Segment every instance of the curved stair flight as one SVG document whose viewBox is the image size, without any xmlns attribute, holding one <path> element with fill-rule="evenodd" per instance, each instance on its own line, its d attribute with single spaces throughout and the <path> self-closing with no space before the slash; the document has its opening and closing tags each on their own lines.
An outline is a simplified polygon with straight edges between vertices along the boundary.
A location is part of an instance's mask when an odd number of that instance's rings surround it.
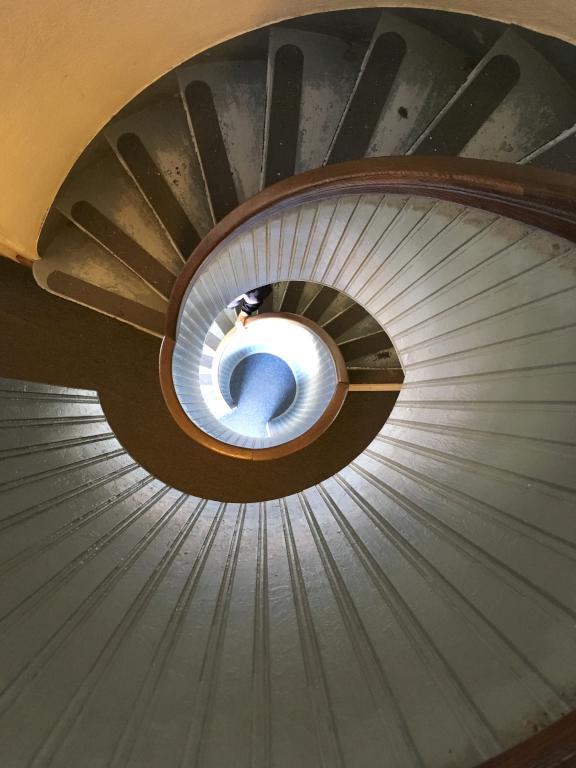
<svg viewBox="0 0 576 768">
<path fill-rule="evenodd" d="M 431 11 L 364 9 L 294 19 L 227 42 L 189 60 L 142 92 L 106 125 L 70 170 L 46 219 L 32 276 L 47 292 L 98 312 L 84 313 L 132 334 L 123 343 L 111 337 L 107 375 L 79 387 L 53 379 L 0 378 L 0 761 L 6 768 L 153 768 L 247 766 L 251 768 L 476 768 L 571 715 L 576 708 L 576 300 L 576 216 L 538 201 L 524 218 L 514 215 L 510 176 L 492 194 L 444 194 L 467 157 L 576 174 L 576 53 L 565 44 L 491 21 Z M 161 369 L 168 348 L 173 395 L 194 413 L 203 379 L 236 317 L 225 305 L 246 290 L 269 283 L 274 287 L 261 311 L 298 315 L 320 328 L 343 357 L 352 395 L 314 451 L 259 462 L 198 447 L 171 414 Z M 409 154 L 396 186 L 324 185 L 311 171 L 353 176 L 354 163 Z M 431 186 L 410 187 L 415 169 L 439 169 L 442 157 L 463 158 Z M 178 467 L 174 483 L 153 469 L 154 450 Z M 389 403 L 368 391 L 395 389 Z M 215 477 L 223 492 L 200 493 Z M 242 205 L 255 200 L 253 213 L 241 219 Z M 562 182 L 575 199 L 576 184 L 566 176 Z M 132 360 L 139 371 L 122 387 Z M 183 283 L 203 248 L 208 254 Z M 516 208 L 530 201 L 514 188 Z"/>
</svg>

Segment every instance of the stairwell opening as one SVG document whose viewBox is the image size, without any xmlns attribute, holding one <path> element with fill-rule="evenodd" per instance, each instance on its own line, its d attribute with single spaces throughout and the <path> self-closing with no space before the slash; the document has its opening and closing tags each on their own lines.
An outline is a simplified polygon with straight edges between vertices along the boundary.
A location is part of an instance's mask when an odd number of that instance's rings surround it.
<svg viewBox="0 0 576 768">
<path fill-rule="evenodd" d="M 284 313 L 267 313 L 249 318 L 244 325 L 236 323 L 212 348 L 209 341 L 216 338 L 217 323 L 213 323 L 208 333 L 198 367 L 200 389 L 205 409 L 200 408 L 198 399 L 194 399 L 194 377 L 190 375 L 188 367 L 195 359 L 192 353 L 173 368 L 175 386 L 185 378 L 191 384 L 177 391 L 180 404 L 191 420 L 207 434 L 229 445 L 259 449 L 283 445 L 300 438 L 294 449 L 307 443 L 306 433 L 315 427 L 315 434 L 320 434 L 336 416 L 345 400 L 346 389 L 338 385 L 347 383 L 345 364 L 336 345 L 318 326 L 306 319 Z"/>
</svg>

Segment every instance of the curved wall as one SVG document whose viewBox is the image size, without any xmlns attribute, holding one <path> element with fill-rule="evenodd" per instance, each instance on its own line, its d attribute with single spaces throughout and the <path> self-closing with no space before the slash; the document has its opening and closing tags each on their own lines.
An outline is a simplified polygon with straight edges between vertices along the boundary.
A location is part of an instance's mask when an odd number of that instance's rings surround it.
<svg viewBox="0 0 576 768">
<path fill-rule="evenodd" d="M 62 182 L 80 153 L 113 115 L 145 87 L 193 55 L 227 39 L 280 20 L 318 12 L 350 8 L 350 0 L 294 0 L 289 7 L 281 0 L 246 0 L 241 5 L 203 0 L 123 0 L 96 0 L 88 4 L 61 0 L 24 0 L 2 9 L 6 33 L 0 52 L 0 88 L 3 118 L 0 122 L 0 165 L 3 174 L 0 189 L 0 252 L 9 257 L 37 258 L 36 245 L 42 222 Z M 422 7 L 466 13 L 519 24 L 572 42 L 576 41 L 576 6 L 564 0 L 437 0 L 430 2 L 412 0 L 367 0 L 351 4 L 357 7 Z"/>
</svg>

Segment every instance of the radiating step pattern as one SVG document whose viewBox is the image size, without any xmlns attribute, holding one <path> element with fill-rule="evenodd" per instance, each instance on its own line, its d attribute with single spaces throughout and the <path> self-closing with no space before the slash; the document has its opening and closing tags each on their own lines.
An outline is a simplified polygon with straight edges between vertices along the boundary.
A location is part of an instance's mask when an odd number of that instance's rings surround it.
<svg viewBox="0 0 576 768">
<path fill-rule="evenodd" d="M 539 53 L 514 31 L 508 30 L 478 65 L 461 88 L 438 114 L 430 126 L 415 143 L 412 153 L 419 155 L 454 155 L 506 162 L 517 162 L 573 125 L 576 120 L 576 94 L 571 83 L 567 83 Z"/>
<path fill-rule="evenodd" d="M 324 164 L 382 155 L 455 155 L 512 162 L 529 162 L 551 169 L 572 171 L 575 157 L 576 94 L 573 86 L 519 30 L 492 28 L 492 47 L 470 46 L 467 19 L 458 17 L 468 34 L 449 42 L 430 16 L 406 13 L 400 16 L 385 10 L 376 19 L 371 39 L 362 40 L 335 32 L 328 13 L 325 34 L 319 21 L 308 30 L 303 22 L 272 26 L 264 39 L 259 32 L 243 37 L 244 47 L 226 44 L 181 65 L 134 99 L 103 130 L 73 168 L 58 195 L 44 233 L 40 262 L 34 265 L 36 279 L 45 289 L 161 336 L 166 299 L 185 259 L 211 227 L 261 188 Z"/>
<path fill-rule="evenodd" d="M 347 105 L 337 134 L 329 151 L 328 162 L 335 163 L 370 156 L 405 154 L 463 82 L 467 74 L 467 58 L 464 52 L 454 48 L 422 27 L 384 11 L 376 28 L 352 94 Z"/>
<path fill-rule="evenodd" d="M 576 707 L 576 548 L 574 463 L 576 447 L 576 278 L 574 245 L 522 224 L 445 202 L 371 195 L 307 204 L 297 217 L 289 210 L 259 224 L 212 256 L 198 282 L 209 304 L 215 269 L 228 294 L 270 279 L 311 281 L 321 271 L 329 285 L 358 299 L 391 334 L 406 370 L 406 383 L 388 421 L 375 441 L 345 469 L 320 485 L 285 499 L 251 504 L 226 504 L 186 496 L 153 478 L 131 460 L 112 435 L 94 393 L 2 380 L 0 390 L 0 764 L 10 766 L 71 766 L 84 765 L 143 768 L 188 765 L 216 768 L 227 765 L 370 768 L 385 759 L 390 768 L 472 768 Z M 294 262 L 292 244 L 314 220 L 324 244 L 316 258 Z M 225 269 L 241 242 L 250 255 L 242 285 Z M 342 227 L 347 231 L 349 259 L 336 258 Z"/>
<path fill-rule="evenodd" d="M 189 124 L 202 166 L 211 207 L 217 221 L 241 202 L 257 193 L 259 189 L 263 154 L 263 129 L 266 106 L 266 61 L 254 61 L 208 62 L 181 67 L 178 74 Z"/>
<path fill-rule="evenodd" d="M 322 165 L 328 148 L 332 143 L 348 99 L 352 92 L 360 65 L 362 50 L 332 36 L 275 27 L 270 34 L 267 113 L 265 134 L 266 146 L 263 187 L 290 176 Z"/>
<path fill-rule="evenodd" d="M 401 368 L 396 352 L 389 338 L 376 321 L 363 308 L 349 297 L 331 288 L 312 283 L 297 281 L 286 283 L 275 283 L 273 287 L 273 310 L 278 311 L 296 313 L 317 322 L 336 342 L 349 368 L 394 368 L 400 372 Z"/>
<path fill-rule="evenodd" d="M 182 320 L 174 360 L 188 374 L 175 384 L 196 393 L 211 352 L 233 318 L 213 327 L 227 301 L 257 285 L 278 283 L 274 309 L 294 308 L 330 330 L 354 365 L 366 344 L 391 339 L 405 373 L 405 385 L 385 426 L 371 445 L 339 474 L 290 498 L 236 505 L 186 496 L 151 476 L 131 459 L 110 430 L 96 393 L 0 379 L 0 765 L 10 768 L 237 766 L 297 768 L 413 768 L 473 768 L 576 707 L 576 476 L 576 249 L 560 238 L 486 212 L 436 200 L 370 194 L 318 200 L 265 217 L 215 251 L 196 277 L 197 310 Z M 463 155 L 573 171 L 576 100 L 573 88 L 518 30 L 508 30 L 476 59 L 420 22 L 383 11 L 366 45 L 300 25 L 270 28 L 267 52 L 191 60 L 140 96 L 109 123 L 72 169 L 48 218 L 34 277 L 46 289 L 161 337 L 172 284 L 198 241 L 218 221 L 261 187 L 325 163 L 396 153 Z"/>
</svg>

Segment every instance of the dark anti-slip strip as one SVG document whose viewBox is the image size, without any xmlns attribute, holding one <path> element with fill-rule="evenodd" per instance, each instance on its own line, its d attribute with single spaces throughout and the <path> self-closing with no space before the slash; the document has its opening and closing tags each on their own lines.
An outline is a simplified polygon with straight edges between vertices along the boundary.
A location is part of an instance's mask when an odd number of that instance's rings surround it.
<svg viewBox="0 0 576 768">
<path fill-rule="evenodd" d="M 81 201 L 73 205 L 71 212 L 73 219 L 86 231 L 125 265 L 134 272 L 148 285 L 155 289 L 165 298 L 169 298 L 176 277 L 135 241 L 87 201 Z"/>
<path fill-rule="evenodd" d="M 265 187 L 283 179 L 294 175 L 299 131 L 303 69 L 303 54 L 297 46 L 287 44 L 279 48 L 275 57 L 274 70 L 269 117 L 267 151 L 265 171 Z"/>
<path fill-rule="evenodd" d="M 432 154 L 455 156 L 461 153 L 468 143 L 486 122 L 516 84 L 520 77 L 520 70 L 516 61 L 508 55 L 497 55 L 488 61 L 486 65 L 469 85 L 462 92 L 439 121 L 431 130 L 429 134 L 412 154 L 419 155 L 434 155 Z"/>
<path fill-rule="evenodd" d="M 369 147 L 371 139 L 393 86 L 406 51 L 406 44 L 403 38 L 396 33 L 387 33 L 380 36 L 375 42 L 369 54 L 328 158 L 328 164 L 363 158 Z"/>
<path fill-rule="evenodd" d="M 185 96 L 198 152 L 202 166 L 216 221 L 220 220 L 238 206 L 238 198 L 217 114 L 211 89 L 205 82 L 193 81 L 185 88 Z"/>
<path fill-rule="evenodd" d="M 117 144 L 118 151 L 140 188 L 181 255 L 185 261 L 199 242 L 200 238 L 195 228 L 188 218 L 182 207 L 146 149 L 139 137 L 132 133 L 126 133 L 119 138 Z"/>
</svg>

